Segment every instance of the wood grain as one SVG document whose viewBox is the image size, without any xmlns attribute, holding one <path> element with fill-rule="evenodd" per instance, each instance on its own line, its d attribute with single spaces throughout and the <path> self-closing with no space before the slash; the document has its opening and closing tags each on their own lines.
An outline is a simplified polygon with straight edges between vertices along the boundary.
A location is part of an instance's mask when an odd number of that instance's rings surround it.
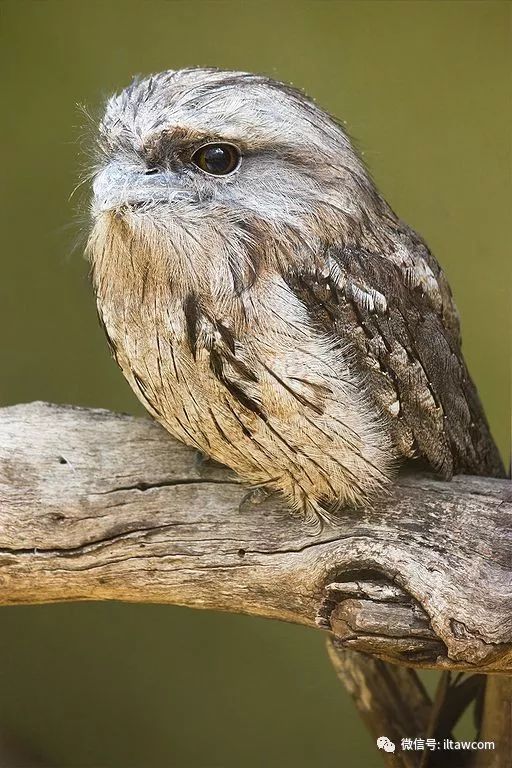
<svg viewBox="0 0 512 768">
<path fill-rule="evenodd" d="M 259 615 L 323 628 L 335 635 L 338 645 L 411 666 L 507 673 L 512 672 L 512 491 L 510 481 L 462 476 L 444 483 L 428 475 L 400 475 L 391 493 L 373 510 L 349 510 L 340 517 L 339 525 L 315 535 L 277 499 L 246 488 L 226 469 L 200 460 L 195 452 L 175 441 L 153 421 L 102 411 L 37 403 L 0 409 L 0 604 L 38 603 L 78 600 L 115 600 L 168 603 Z"/>
</svg>

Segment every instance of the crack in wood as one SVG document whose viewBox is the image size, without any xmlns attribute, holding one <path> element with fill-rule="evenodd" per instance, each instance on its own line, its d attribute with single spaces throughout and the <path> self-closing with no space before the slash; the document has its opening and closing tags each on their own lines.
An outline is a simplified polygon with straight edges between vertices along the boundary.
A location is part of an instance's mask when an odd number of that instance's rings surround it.
<svg viewBox="0 0 512 768">
<path fill-rule="evenodd" d="M 252 491 L 221 467 L 207 467 L 209 476 L 199 477 L 195 452 L 171 439 L 159 426 L 148 420 L 72 407 L 35 404 L 0 409 L 0 604 L 83 599 L 122 599 L 237 610 L 319 627 L 338 634 L 339 641 L 382 659 L 425 666 L 512 673 L 512 509 L 510 481 L 459 476 L 446 483 L 429 474 L 405 474 L 373 510 L 344 510 L 337 524 L 314 536 L 304 528 L 302 519 L 286 510 L 278 497 L 269 496 L 252 503 Z"/>
</svg>

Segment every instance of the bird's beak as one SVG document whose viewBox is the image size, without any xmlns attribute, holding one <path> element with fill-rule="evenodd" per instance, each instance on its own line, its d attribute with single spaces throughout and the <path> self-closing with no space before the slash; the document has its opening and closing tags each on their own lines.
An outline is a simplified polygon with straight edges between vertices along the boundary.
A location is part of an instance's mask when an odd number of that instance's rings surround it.
<svg viewBox="0 0 512 768">
<path fill-rule="evenodd" d="M 112 161 L 98 172 L 93 183 L 93 197 L 91 207 L 91 212 L 94 218 L 106 212 L 118 211 L 124 208 L 135 210 L 160 202 L 169 200 L 169 193 L 173 187 L 172 180 L 167 172 L 150 173 L 145 169 L 130 167 L 123 163 Z"/>
</svg>

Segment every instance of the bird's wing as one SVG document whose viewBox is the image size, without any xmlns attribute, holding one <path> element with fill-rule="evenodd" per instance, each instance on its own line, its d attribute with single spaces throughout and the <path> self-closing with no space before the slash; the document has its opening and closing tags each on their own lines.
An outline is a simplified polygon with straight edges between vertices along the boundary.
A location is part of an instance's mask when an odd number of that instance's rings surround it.
<svg viewBox="0 0 512 768">
<path fill-rule="evenodd" d="M 355 248 L 329 247 L 320 261 L 311 271 L 297 270 L 287 275 L 287 282 L 302 299 L 315 321 L 323 330 L 353 348 L 355 366 L 366 374 L 368 391 L 375 399 L 377 407 L 390 415 L 397 446 L 403 456 L 424 458 L 445 477 L 461 472 L 490 475 L 503 475 L 503 466 L 461 352 L 458 317 L 446 279 L 435 259 L 415 233 L 404 228 L 403 246 L 389 254 L 369 252 Z"/>
</svg>

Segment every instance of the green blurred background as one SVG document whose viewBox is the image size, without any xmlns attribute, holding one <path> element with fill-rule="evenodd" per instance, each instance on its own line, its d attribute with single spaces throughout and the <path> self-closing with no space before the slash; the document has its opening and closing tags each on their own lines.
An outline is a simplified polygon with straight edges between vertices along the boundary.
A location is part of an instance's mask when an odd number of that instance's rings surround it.
<svg viewBox="0 0 512 768">
<path fill-rule="evenodd" d="M 5 0 L 1 4 L 2 148 L 0 322 L 1 351 L 0 394 L 2 405 L 38 399 L 141 413 L 140 408 L 111 359 L 97 321 L 79 235 L 86 223 L 86 197 L 69 198 L 84 161 L 79 157 L 85 122 L 77 103 L 98 114 L 105 96 L 128 83 L 133 74 L 200 64 L 257 71 L 300 85 L 330 111 L 344 118 L 383 192 L 395 209 L 427 239 L 449 276 L 462 317 L 465 353 L 501 449 L 507 455 L 509 426 L 509 213 L 510 201 L 509 2 L 212 2 Z M 321 633 L 275 622 L 168 607 L 109 604 L 77 604 L 0 610 L 0 729 L 42 756 L 47 766 L 223 768 L 269 766 L 374 768 L 381 760 L 328 663 Z"/>
</svg>

